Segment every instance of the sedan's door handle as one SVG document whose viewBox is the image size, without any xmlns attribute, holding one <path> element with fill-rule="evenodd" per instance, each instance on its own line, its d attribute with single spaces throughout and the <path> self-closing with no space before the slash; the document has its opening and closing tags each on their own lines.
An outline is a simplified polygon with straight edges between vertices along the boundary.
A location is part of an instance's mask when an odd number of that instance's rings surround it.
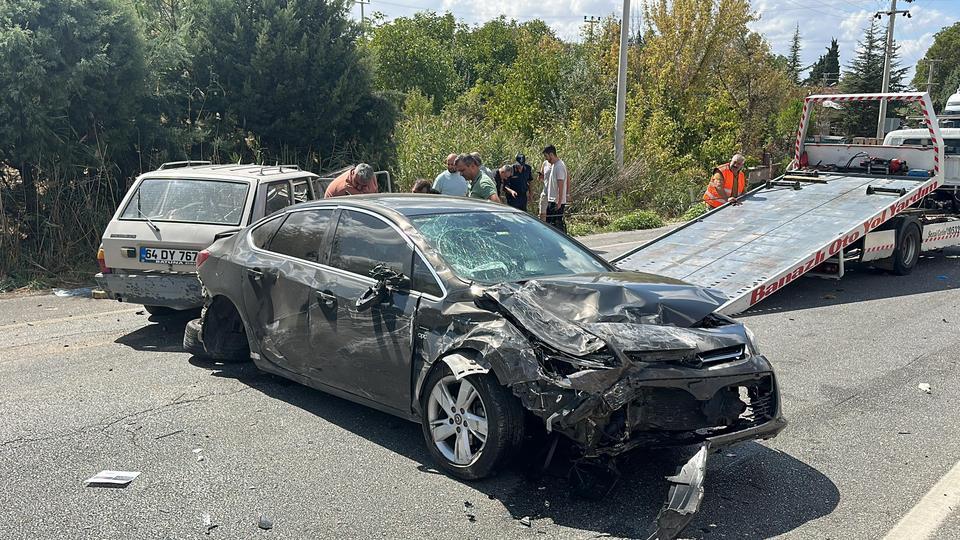
<svg viewBox="0 0 960 540">
<path fill-rule="evenodd" d="M 315 294 L 318 300 L 324 307 L 331 308 L 335 306 L 337 302 L 337 297 L 333 294 L 329 292 L 317 290 L 316 289 Z"/>
</svg>

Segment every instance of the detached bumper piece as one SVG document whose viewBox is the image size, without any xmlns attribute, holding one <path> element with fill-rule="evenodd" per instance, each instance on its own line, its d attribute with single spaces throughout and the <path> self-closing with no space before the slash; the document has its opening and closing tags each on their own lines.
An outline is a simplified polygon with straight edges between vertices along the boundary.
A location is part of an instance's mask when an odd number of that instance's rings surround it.
<svg viewBox="0 0 960 540">
<path fill-rule="evenodd" d="M 704 485 L 707 458 L 709 451 L 709 443 L 704 443 L 700 448 L 681 469 L 677 475 L 665 478 L 671 484 L 666 501 L 657 518 L 657 529 L 647 540 L 672 540 L 678 537 L 690 522 L 698 510 L 704 496 Z"/>
</svg>

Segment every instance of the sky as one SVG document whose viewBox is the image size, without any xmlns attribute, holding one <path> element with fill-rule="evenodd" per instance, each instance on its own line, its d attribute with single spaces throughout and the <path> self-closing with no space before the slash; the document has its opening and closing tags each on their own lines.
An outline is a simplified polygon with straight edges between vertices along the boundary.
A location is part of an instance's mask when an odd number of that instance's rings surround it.
<svg viewBox="0 0 960 540">
<path fill-rule="evenodd" d="M 802 43 L 802 59 L 806 67 L 815 62 L 834 38 L 839 41 L 841 66 L 846 66 L 854 55 L 857 41 L 877 10 L 889 10 L 889 0 L 751 0 L 753 9 L 758 19 L 750 25 L 752 30 L 763 33 L 775 53 L 787 55 L 795 28 L 799 25 Z M 520 21 L 543 19 L 564 40 L 579 40 L 585 16 L 598 17 L 622 13 L 622 0 L 370 0 L 364 8 L 367 16 L 374 12 L 381 12 L 389 19 L 401 16 L 410 16 L 418 11 L 429 10 L 440 12 L 449 11 L 468 24 L 478 24 L 502 15 Z M 894 35 L 900 46 L 901 65 L 908 68 L 907 81 L 912 77 L 913 67 L 932 43 L 934 34 L 942 28 L 960 20 L 960 0 L 917 0 L 911 3 L 899 0 L 897 10 L 909 9 L 911 17 L 897 16 Z M 360 19 L 360 5 L 356 4 L 353 10 L 354 18 Z M 635 12 L 640 0 L 631 0 Z M 887 21 L 885 15 L 881 22 L 885 33 Z"/>
</svg>

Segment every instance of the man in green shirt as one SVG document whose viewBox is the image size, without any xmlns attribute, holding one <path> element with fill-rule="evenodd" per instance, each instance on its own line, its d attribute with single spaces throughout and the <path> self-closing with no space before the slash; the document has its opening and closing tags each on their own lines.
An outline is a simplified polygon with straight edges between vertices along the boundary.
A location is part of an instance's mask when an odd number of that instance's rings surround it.
<svg viewBox="0 0 960 540">
<path fill-rule="evenodd" d="M 497 192 L 496 185 L 493 179 L 483 173 L 480 167 L 480 162 L 473 156 L 469 154 L 462 154 L 457 157 L 456 163 L 456 167 L 459 173 L 471 184 L 468 193 L 468 197 L 496 202 L 500 202 Z"/>
</svg>

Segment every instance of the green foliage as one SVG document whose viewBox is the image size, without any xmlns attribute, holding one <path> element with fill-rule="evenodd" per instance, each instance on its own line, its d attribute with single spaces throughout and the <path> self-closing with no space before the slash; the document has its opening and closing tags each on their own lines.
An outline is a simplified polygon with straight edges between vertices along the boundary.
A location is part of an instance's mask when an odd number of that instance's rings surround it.
<svg viewBox="0 0 960 540">
<path fill-rule="evenodd" d="M 397 113 L 391 102 L 384 97 L 373 93 L 371 72 L 355 46 L 360 28 L 346 17 L 350 4 L 345 0 L 208 0 L 199 4 L 195 21 L 193 79 L 200 90 L 195 113 L 182 121 L 198 129 L 226 135 L 225 142 L 229 150 L 240 151 L 244 159 L 258 158 L 272 160 L 286 153 L 326 165 L 337 164 L 387 140 Z M 244 141 L 252 132 L 259 141 L 260 155 L 252 154 Z M 216 160 L 226 157 L 222 149 L 215 146 L 210 150 Z"/>
<path fill-rule="evenodd" d="M 695 219 L 709 211 L 709 208 L 706 203 L 700 202 L 693 205 L 684 212 L 680 217 L 680 221 L 689 221 Z"/>
<path fill-rule="evenodd" d="M 791 41 L 791 44 L 789 54 L 786 65 L 787 74 L 794 85 L 798 85 L 800 82 L 799 76 L 802 67 L 800 54 L 801 52 L 801 39 L 799 29 L 799 25 L 797 25 Z"/>
<path fill-rule="evenodd" d="M 431 12 L 423 12 L 410 17 L 400 17 L 375 28 L 369 46 L 376 63 L 376 83 L 379 88 L 404 92 L 416 90 L 433 99 L 435 111 L 439 111 L 448 101 L 455 98 L 462 86 L 450 51 L 457 38 L 458 25 L 452 14 L 437 15 Z"/>
<path fill-rule="evenodd" d="M 928 71 L 931 65 L 930 59 L 937 59 L 941 60 L 935 64 L 933 82 L 932 97 L 937 111 L 941 111 L 947 100 L 960 86 L 960 22 L 956 22 L 951 25 L 943 28 L 934 37 L 933 43 L 916 66 L 916 71 L 911 83 L 914 88 L 925 90 L 928 78 Z"/>
<path fill-rule="evenodd" d="M 829 47 L 827 47 L 825 54 L 820 56 L 816 62 L 812 65 L 808 78 L 803 83 L 809 86 L 833 86 L 839 81 L 840 73 L 839 47 L 837 39 L 832 39 Z"/>
<path fill-rule="evenodd" d="M 642 210 L 628 214 L 616 219 L 612 223 L 612 229 L 620 231 L 624 231 L 648 229 L 663 227 L 665 223 L 659 215 L 653 212 Z"/>
</svg>

